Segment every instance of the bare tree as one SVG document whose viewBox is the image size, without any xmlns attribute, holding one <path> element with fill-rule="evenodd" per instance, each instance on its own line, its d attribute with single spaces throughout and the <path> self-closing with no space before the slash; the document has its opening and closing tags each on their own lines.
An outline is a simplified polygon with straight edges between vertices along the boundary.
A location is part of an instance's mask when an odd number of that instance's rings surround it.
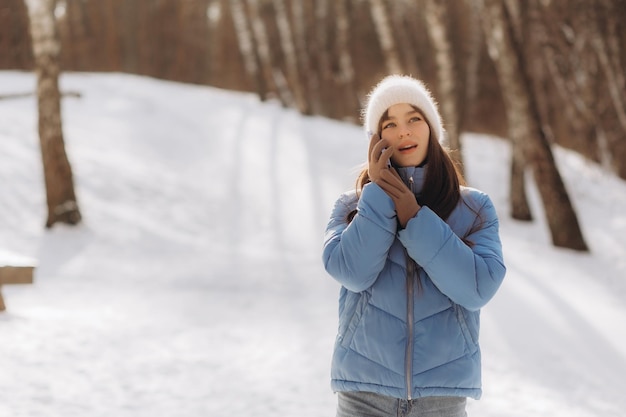
<svg viewBox="0 0 626 417">
<path fill-rule="evenodd" d="M 611 134 L 607 144 L 610 149 L 611 158 L 609 162 L 611 166 L 622 178 L 626 178 L 626 97 L 626 81 L 625 72 L 620 61 L 620 43 L 619 34 L 624 31 L 619 26 L 624 23 L 618 20 L 619 13 L 625 14 L 623 4 L 618 6 L 618 2 L 607 0 L 597 0 L 590 11 L 591 45 L 596 55 L 603 74 L 607 92 L 610 100 L 615 120 L 609 128 L 604 130 L 605 134 L 610 132 Z"/>
<path fill-rule="evenodd" d="M 89 47 L 89 20 L 86 9 L 85 2 L 74 0 L 66 0 L 66 11 L 61 22 L 61 27 L 65 29 L 61 35 L 65 35 L 67 39 L 72 39 L 72 47 L 67 49 L 64 53 L 64 62 L 67 66 L 77 70 L 83 71 L 87 69 L 87 61 L 89 57 L 88 51 Z"/>
<path fill-rule="evenodd" d="M 337 85 L 341 100 L 344 105 L 342 110 L 343 118 L 346 119 L 355 120 L 361 107 L 358 99 L 355 81 L 355 74 L 352 57 L 350 53 L 350 29 L 348 12 L 346 4 L 346 0 L 335 0 L 334 5 L 334 12 L 336 28 L 336 33 L 334 45 L 334 58 L 337 63 L 334 75 L 334 80 Z"/>
<path fill-rule="evenodd" d="M 411 1 L 402 1 L 394 0 L 389 3 L 392 9 L 391 14 L 394 30 L 395 39 L 398 45 L 403 67 L 407 74 L 417 77 L 419 70 L 417 63 L 418 61 L 416 48 L 411 38 L 408 34 L 412 31 L 415 24 L 415 20 L 414 16 L 420 12 L 416 8 L 418 3 Z"/>
<path fill-rule="evenodd" d="M 598 25 L 601 19 L 602 10 L 601 12 L 602 5 L 599 5 L 591 10 L 595 13 L 590 20 L 592 29 L 592 34 L 591 44 L 598 57 L 599 62 L 607 80 L 609 93 L 620 124 L 624 132 L 626 132 L 626 98 L 623 96 L 626 91 L 626 83 L 623 71 L 616 60 L 617 47 L 610 48 L 618 42 L 616 33 L 615 22 L 610 22 L 608 29 L 610 30 L 608 42 L 605 39 Z M 606 14 L 610 17 L 610 12 Z M 614 52 L 613 57 L 611 52 Z"/>
<path fill-rule="evenodd" d="M 560 175 L 556 167 L 550 146 L 540 124 L 540 118 L 529 77 L 526 71 L 526 66 L 520 46 L 516 42 L 511 18 L 506 8 L 501 0 L 484 0 L 483 22 L 490 55 L 494 61 L 505 101 L 510 135 L 513 142 L 514 153 L 522 151 L 522 155 L 513 157 L 524 161 L 532 167 L 536 183 L 543 202 L 554 246 L 584 251 L 588 249 L 581 232 L 577 218 Z"/>
<path fill-rule="evenodd" d="M 294 39 L 296 56 L 305 102 L 304 114 L 312 114 L 316 106 L 319 102 L 317 91 L 317 87 L 319 84 L 319 77 L 317 71 L 312 70 L 309 47 L 315 44 L 312 39 L 308 39 L 309 34 L 308 30 L 310 26 L 307 17 L 313 15 L 313 7 L 310 2 L 303 2 L 297 1 L 291 3 L 291 17 Z"/>
<path fill-rule="evenodd" d="M 396 44 L 391 30 L 390 19 L 383 0 L 370 0 L 370 8 L 375 28 L 385 59 L 385 66 L 388 73 L 393 74 L 398 74 L 402 72 L 402 68 Z"/>
<path fill-rule="evenodd" d="M 599 93 L 601 74 L 590 40 L 590 32 L 593 25 L 589 21 L 591 11 L 579 8 L 586 7 L 587 1 L 572 3 L 579 12 L 566 17 L 564 10 L 537 0 L 533 0 L 530 4 L 534 12 L 532 17 L 538 21 L 534 26 L 534 34 L 538 44 L 537 50 L 541 53 L 543 63 L 548 74 L 555 97 L 545 101 L 551 124 L 555 130 L 568 137 L 565 145 L 585 154 L 590 158 L 601 162 L 605 167 L 610 169 L 612 157 L 606 142 L 607 137 L 603 125 L 597 117 L 599 108 L 604 106 L 600 103 L 608 101 Z"/>
<path fill-rule="evenodd" d="M 555 109 L 549 115 L 551 127 L 562 135 L 554 137 L 561 144 L 580 152 L 626 179 L 626 124 L 625 101 L 626 91 L 624 75 L 623 45 L 626 38 L 620 26 L 626 17 L 625 9 L 620 6 L 621 0 L 573 0 L 568 3 L 533 0 L 530 4 L 539 23 L 534 33 L 539 39 L 539 51 L 542 55 L 555 97 L 546 99 L 547 107 Z"/>
<path fill-rule="evenodd" d="M 453 151 L 452 156 L 459 167 L 463 167 L 460 138 L 461 127 L 460 102 L 461 97 L 456 68 L 455 55 L 452 47 L 451 36 L 448 28 L 449 14 L 447 1 L 437 0 L 425 0 L 425 11 L 427 18 L 427 30 L 435 51 L 435 60 L 437 64 L 437 82 L 443 116 L 447 134 L 448 145 Z"/>
<path fill-rule="evenodd" d="M 469 26 L 468 47 L 469 51 L 466 60 L 465 72 L 466 76 L 465 82 L 466 86 L 464 94 L 465 103 L 474 103 L 478 94 L 478 84 L 480 60 L 483 49 L 483 38 L 480 26 L 480 14 L 481 16 L 480 4 L 474 0 L 466 0 L 467 7 L 469 11 L 468 16 Z"/>
<path fill-rule="evenodd" d="M 61 100 L 58 82 L 60 71 L 59 61 L 60 45 L 54 14 L 55 0 L 26 0 L 30 19 L 30 26 L 37 77 L 38 109 L 39 116 L 38 123 L 47 199 L 48 214 L 46 223 L 46 227 L 50 227 L 57 222 L 76 224 L 80 222 L 81 216 L 75 194 L 71 167 L 66 154 L 63 137 L 61 118 Z"/>
<path fill-rule="evenodd" d="M 28 31 L 28 19 L 25 4 L 21 1 L 14 1 L 0 0 L 0 52 L 0 68 L 7 69 L 7 68 L 20 69 L 32 68 L 32 55 L 30 45 L 30 37 L 27 35 Z"/>
<path fill-rule="evenodd" d="M 264 82 L 267 87 L 266 94 L 266 98 L 278 97 L 283 105 L 287 106 L 287 100 L 284 88 L 279 87 L 276 83 L 282 84 L 284 80 L 277 77 L 273 63 L 271 47 L 268 38 L 268 34 L 265 22 L 260 13 L 260 7 L 259 2 L 263 0 L 247 0 L 246 4 L 247 6 L 248 21 L 251 27 L 251 31 L 256 53 L 258 58 L 259 66 Z"/>
<path fill-rule="evenodd" d="M 105 68 L 110 71 L 119 71 L 121 66 L 120 57 L 120 40 L 118 26 L 118 21 L 116 13 L 116 8 L 114 2 L 110 1 L 108 2 L 102 2 L 99 4 L 100 8 L 100 12 L 104 21 L 105 43 L 104 45 L 106 53 L 104 55 L 105 60 L 104 65 Z"/>
<path fill-rule="evenodd" d="M 243 58 L 244 67 L 248 76 L 256 81 L 257 92 L 263 101 L 268 98 L 268 86 L 267 81 L 260 68 L 258 53 L 251 27 L 246 10 L 244 6 L 243 0 L 230 0 L 230 9 L 238 41 L 239 50 Z"/>
<path fill-rule="evenodd" d="M 90 71 L 119 70 L 188 82 L 198 82 L 241 91 L 257 91 L 263 100 L 274 96 L 306 113 L 352 120 L 368 88 L 386 73 L 409 73 L 428 81 L 440 98 L 451 148 L 460 148 L 453 141 L 465 130 L 506 136 L 504 101 L 495 71 L 496 62 L 487 58 L 482 27 L 476 24 L 482 13 L 481 0 L 422 0 L 190 0 L 57 0 L 61 14 L 57 18 L 63 45 L 61 68 Z M 512 33 L 519 44 L 547 140 L 580 152 L 626 179 L 626 70 L 626 35 L 622 28 L 626 15 L 622 0 L 527 1 L 501 0 L 511 15 Z M 8 53 L 0 55 L 2 68 L 33 68 L 24 2 L 0 0 L 0 44 Z M 513 178 L 518 180 L 526 165 L 516 152 Z M 514 204 L 516 218 L 530 218 L 530 210 L 520 213 L 523 203 Z M 447 97 L 453 90 L 456 100 Z M 518 190 L 525 181 L 516 181 Z M 523 190 L 512 195 L 525 196 Z"/>
<path fill-rule="evenodd" d="M 296 53 L 293 33 L 285 4 L 285 0 L 272 0 L 276 14 L 276 22 L 280 39 L 280 43 L 285 61 L 286 75 L 287 81 L 295 106 L 300 112 L 304 113 L 307 107 L 303 89 L 301 84 L 298 63 L 298 58 Z"/>
<path fill-rule="evenodd" d="M 318 74 L 317 87 L 315 91 L 315 108 L 319 113 L 326 116 L 338 118 L 341 111 L 337 110 L 335 83 L 333 69 L 331 52 L 333 52 L 332 41 L 336 25 L 334 25 L 329 4 L 331 0 L 317 0 L 314 5 L 314 9 L 311 36 L 311 42 L 310 61 L 316 64 L 312 69 Z"/>
</svg>

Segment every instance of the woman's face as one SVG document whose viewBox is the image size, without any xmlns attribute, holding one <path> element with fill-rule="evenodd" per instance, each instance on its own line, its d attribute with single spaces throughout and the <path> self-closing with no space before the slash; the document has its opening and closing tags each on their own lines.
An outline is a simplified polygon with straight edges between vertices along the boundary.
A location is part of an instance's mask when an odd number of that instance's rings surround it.
<svg viewBox="0 0 626 417">
<path fill-rule="evenodd" d="M 402 167 L 417 166 L 422 164 L 426 159 L 430 133 L 430 128 L 423 115 L 408 103 L 400 103 L 390 107 L 387 112 L 388 117 L 382 120 L 381 131 L 381 138 L 386 140 L 394 150 L 391 160 L 396 166 Z"/>
</svg>

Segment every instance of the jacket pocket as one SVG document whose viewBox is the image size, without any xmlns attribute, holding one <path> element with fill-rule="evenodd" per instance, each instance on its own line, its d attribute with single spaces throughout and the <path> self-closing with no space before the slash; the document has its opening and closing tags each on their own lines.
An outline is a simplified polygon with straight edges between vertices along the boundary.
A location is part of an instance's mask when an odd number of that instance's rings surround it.
<svg viewBox="0 0 626 417">
<path fill-rule="evenodd" d="M 453 306 L 459 326 L 466 342 L 470 352 L 473 352 L 477 349 L 478 343 L 477 337 L 475 337 L 470 329 L 465 315 L 462 308 L 457 304 L 453 303 Z"/>
<path fill-rule="evenodd" d="M 341 320 L 343 325 L 340 327 L 339 342 L 345 349 L 349 346 L 360 323 L 369 301 L 370 296 L 368 292 L 362 292 L 354 295 L 359 297 L 353 312 L 343 311 L 346 313 Z"/>
</svg>

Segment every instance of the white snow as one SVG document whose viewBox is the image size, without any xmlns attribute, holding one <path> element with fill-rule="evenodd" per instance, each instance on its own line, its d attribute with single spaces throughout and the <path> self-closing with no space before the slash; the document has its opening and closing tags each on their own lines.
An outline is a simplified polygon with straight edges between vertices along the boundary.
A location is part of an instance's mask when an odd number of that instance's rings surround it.
<svg viewBox="0 0 626 417">
<path fill-rule="evenodd" d="M 323 270 L 320 254 L 324 227 L 333 202 L 342 191 L 351 189 L 368 145 L 360 127 L 321 118 L 303 117 L 274 103 L 261 103 L 256 96 L 129 75 L 66 73 L 60 82 L 64 91 L 79 91 L 83 98 L 67 97 L 62 104 L 65 139 L 84 222 L 78 227 L 58 225 L 45 230 L 45 194 L 37 133 L 36 98 L 0 100 L 0 248 L 37 261 L 34 285 L 2 287 L 8 310 L 0 314 L 0 416 L 92 417 L 313 416 L 334 416 L 336 399 L 329 386 L 330 359 L 335 335 L 338 286 Z M 470 184 L 490 194 L 499 212 L 508 274 L 500 291 L 482 313 L 483 399 L 468 402 L 469 415 L 488 417 L 618 417 L 626 414 L 626 183 L 571 152 L 557 148 L 557 159 L 592 252 L 584 254 L 552 247 L 535 188 L 528 182 L 535 223 L 520 223 L 508 218 L 509 147 L 503 140 L 479 135 L 464 135 L 464 154 Z M 35 79 L 31 73 L 1 71 L 0 93 L 35 91 Z"/>
</svg>

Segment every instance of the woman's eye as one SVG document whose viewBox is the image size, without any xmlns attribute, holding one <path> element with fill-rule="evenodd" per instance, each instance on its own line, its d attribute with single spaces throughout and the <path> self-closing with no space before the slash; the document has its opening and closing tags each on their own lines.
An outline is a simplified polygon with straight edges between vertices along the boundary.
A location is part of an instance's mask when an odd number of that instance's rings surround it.
<svg viewBox="0 0 626 417">
<path fill-rule="evenodd" d="M 421 118 L 417 116 L 413 117 L 408 121 L 411 123 L 417 122 L 421 120 Z"/>
<path fill-rule="evenodd" d="M 393 127 L 396 125 L 393 123 L 389 123 L 385 125 L 384 124 L 383 129 L 386 129 L 391 127 Z"/>
</svg>

